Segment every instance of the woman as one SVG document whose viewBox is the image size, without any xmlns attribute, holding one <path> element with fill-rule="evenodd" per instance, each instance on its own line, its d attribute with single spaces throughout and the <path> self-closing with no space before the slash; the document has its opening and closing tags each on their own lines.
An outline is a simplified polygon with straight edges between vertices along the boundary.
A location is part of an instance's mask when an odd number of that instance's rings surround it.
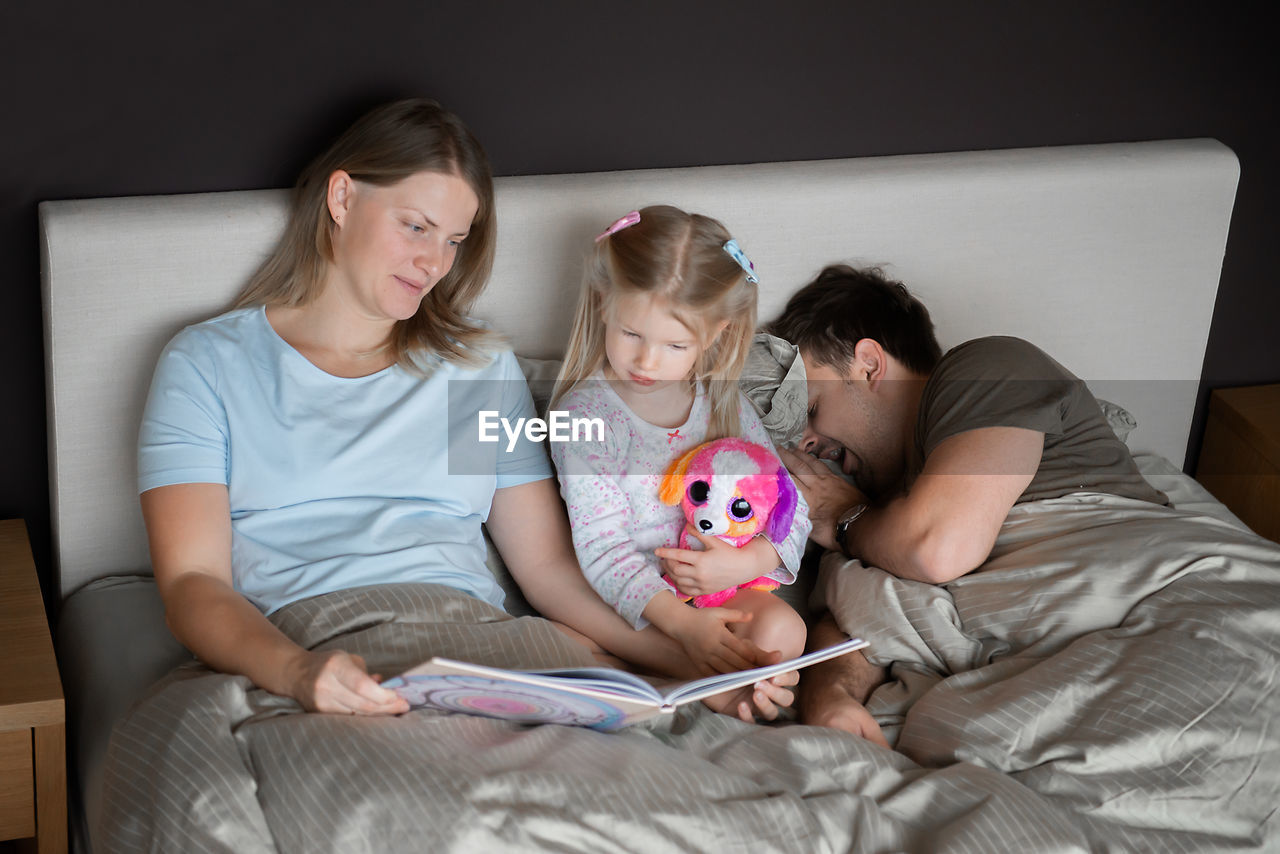
<svg viewBox="0 0 1280 854">
<path fill-rule="evenodd" d="M 142 425 L 139 458 L 141 500 L 156 578 L 172 633 L 211 668 L 247 676 L 267 691 L 295 698 L 307 710 L 367 715 L 405 712 L 407 704 L 368 673 L 361 658 L 339 650 L 305 651 L 264 616 L 291 601 L 356 586 L 408 581 L 450 585 L 501 607 L 502 594 L 483 563 L 482 520 L 532 606 L 616 655 L 662 673 L 680 658 L 669 640 L 651 629 L 636 633 L 591 590 L 577 566 L 549 464 L 538 446 L 524 446 L 494 462 L 483 477 L 450 475 L 445 411 L 473 415 L 494 402 L 512 419 L 534 413 L 514 357 L 466 315 L 491 271 L 495 237 L 492 181 L 483 149 L 459 119 L 429 100 L 408 100 L 382 106 L 365 115 L 301 174 L 284 237 L 228 313 L 183 331 L 168 345 L 158 364 Z M 770 684 L 756 706 L 773 717 L 773 702 L 790 703 L 790 691 Z M 758 650 L 744 646 L 743 653 L 764 661 Z"/>
</svg>

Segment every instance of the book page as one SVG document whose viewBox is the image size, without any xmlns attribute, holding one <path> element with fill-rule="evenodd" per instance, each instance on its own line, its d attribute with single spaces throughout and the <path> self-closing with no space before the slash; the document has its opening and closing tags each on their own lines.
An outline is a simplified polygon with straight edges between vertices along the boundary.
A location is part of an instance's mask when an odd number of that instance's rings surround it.
<svg viewBox="0 0 1280 854">
<path fill-rule="evenodd" d="M 668 688 L 662 699 L 667 706 L 679 705 L 708 697 L 729 690 L 751 684 L 839 656 L 867 646 L 868 642 L 859 638 L 850 638 L 845 641 L 826 648 L 809 653 L 788 661 L 749 670 L 712 676 Z"/>
<path fill-rule="evenodd" d="M 662 703 L 662 695 L 650 683 L 640 677 L 622 670 L 604 667 L 590 668 L 568 668 L 537 671 L 511 670 L 436 657 L 400 675 L 404 678 L 425 674 L 465 673 L 489 677 L 501 681 L 508 681 L 553 688 L 574 693 L 596 694 L 603 693 L 613 696 L 624 697 L 655 706 Z"/>
<path fill-rule="evenodd" d="M 655 691 L 653 698 L 635 698 L 619 692 L 627 687 L 619 683 L 595 682 L 603 688 L 581 686 L 560 678 L 555 683 L 516 678 L 527 674 L 441 660 L 434 660 L 381 684 L 408 700 L 411 708 L 426 706 L 442 710 L 491 717 L 523 723 L 550 723 L 583 726 L 607 731 L 621 728 L 641 720 L 664 713 Z M 469 672 L 473 669 L 493 672 L 489 673 Z"/>
</svg>

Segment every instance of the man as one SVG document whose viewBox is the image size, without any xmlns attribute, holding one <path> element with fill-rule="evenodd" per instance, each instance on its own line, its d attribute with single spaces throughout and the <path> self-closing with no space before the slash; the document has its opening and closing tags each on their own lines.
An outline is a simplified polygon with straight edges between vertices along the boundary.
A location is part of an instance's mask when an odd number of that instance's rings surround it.
<svg viewBox="0 0 1280 854">
<path fill-rule="evenodd" d="M 1011 508 L 1018 503 L 1083 491 L 1106 492 L 1166 505 L 1168 499 L 1145 481 L 1084 383 L 1030 343 L 1006 336 L 978 339 L 941 353 L 927 309 L 900 283 L 888 281 L 880 272 L 839 265 L 826 268 L 816 280 L 795 294 L 770 332 L 797 345 L 808 378 L 808 424 L 799 451 L 783 450 L 783 458 L 809 503 L 815 542 L 904 579 L 942 585 L 983 565 Z M 804 722 L 843 728 L 885 745 L 885 737 L 862 705 L 886 673 L 856 653 L 808 670 L 802 683 L 801 712 Z M 843 639 L 843 634 L 829 614 L 811 632 L 814 649 Z M 856 486 L 832 473 L 818 458 L 835 461 Z"/>
</svg>

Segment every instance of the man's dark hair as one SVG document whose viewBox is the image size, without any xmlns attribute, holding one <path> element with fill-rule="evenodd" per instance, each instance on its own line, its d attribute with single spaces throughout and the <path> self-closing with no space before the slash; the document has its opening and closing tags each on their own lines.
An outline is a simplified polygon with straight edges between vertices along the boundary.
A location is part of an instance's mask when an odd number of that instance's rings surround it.
<svg viewBox="0 0 1280 854">
<path fill-rule="evenodd" d="M 877 341 L 888 354 L 916 373 L 929 374 L 942 355 L 927 308 L 901 283 L 887 279 L 879 268 L 856 269 L 848 265 L 838 264 L 826 267 L 815 280 L 792 296 L 780 317 L 769 326 L 767 331 L 794 344 L 815 364 L 835 368 L 844 373 L 853 357 L 857 342 L 865 337 Z"/>
</svg>

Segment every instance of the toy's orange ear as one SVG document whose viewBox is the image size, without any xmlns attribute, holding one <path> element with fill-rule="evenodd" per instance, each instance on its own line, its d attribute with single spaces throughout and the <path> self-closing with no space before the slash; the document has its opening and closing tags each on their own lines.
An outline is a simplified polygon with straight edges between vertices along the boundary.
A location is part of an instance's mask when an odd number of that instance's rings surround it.
<svg viewBox="0 0 1280 854">
<path fill-rule="evenodd" d="M 683 479 L 689 465 L 701 446 L 698 446 L 686 452 L 675 460 L 669 465 L 660 482 L 659 497 L 664 504 L 671 505 L 676 505 L 680 503 L 683 496 Z"/>
</svg>

